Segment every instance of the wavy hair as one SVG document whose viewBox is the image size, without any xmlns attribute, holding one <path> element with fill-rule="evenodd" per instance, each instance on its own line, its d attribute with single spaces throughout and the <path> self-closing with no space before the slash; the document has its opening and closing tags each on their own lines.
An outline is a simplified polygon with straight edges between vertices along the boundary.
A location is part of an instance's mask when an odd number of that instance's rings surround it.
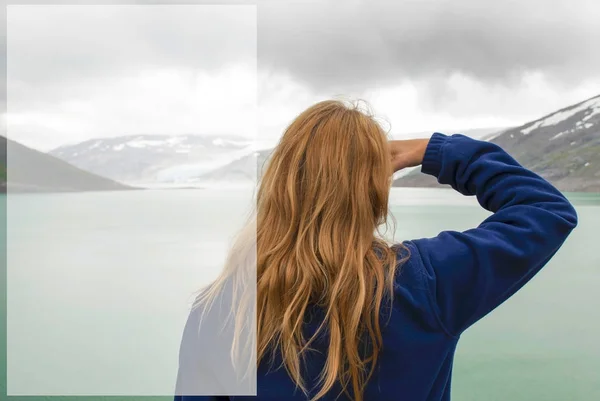
<svg viewBox="0 0 600 401">
<path fill-rule="evenodd" d="M 255 215 L 233 246 L 222 274 L 199 299 L 201 304 L 214 299 L 227 282 L 232 283 L 235 312 L 236 335 L 232 349 L 233 361 L 244 360 L 248 363 L 265 363 L 278 352 L 290 377 L 306 395 L 309 391 L 301 374 L 303 359 L 318 335 L 325 334 L 328 344 L 326 362 L 321 372 L 318 389 L 311 389 L 313 401 L 322 398 L 338 383 L 344 393 L 358 401 L 363 399 L 364 389 L 375 368 L 382 345 L 381 312 L 384 303 L 392 300 L 394 278 L 398 267 L 403 260 L 397 260 L 397 252 L 380 234 L 379 228 L 387 223 L 389 193 L 392 180 L 392 170 L 386 134 L 371 113 L 355 103 L 331 100 L 318 103 L 303 112 L 289 125 L 272 154 L 259 185 Z M 316 332 L 309 338 L 304 336 L 305 317 L 312 306 L 321 309 L 324 316 Z M 256 329 L 256 344 L 245 339 L 241 333 L 248 329 Z M 246 358 L 240 358 L 245 349 Z"/>
</svg>

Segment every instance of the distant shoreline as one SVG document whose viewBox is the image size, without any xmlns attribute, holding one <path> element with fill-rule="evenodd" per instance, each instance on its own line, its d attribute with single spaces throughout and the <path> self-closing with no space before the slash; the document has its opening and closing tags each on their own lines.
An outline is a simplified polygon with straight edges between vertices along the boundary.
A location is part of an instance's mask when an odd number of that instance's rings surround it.
<svg viewBox="0 0 600 401">
<path fill-rule="evenodd" d="M 142 190 L 146 188 L 123 186 L 121 187 L 111 188 L 79 189 L 68 187 L 49 187 L 33 184 L 5 182 L 0 184 L 0 193 L 4 194 L 9 193 L 15 194 L 38 193 L 68 193 L 91 192 L 108 192 Z"/>
<path fill-rule="evenodd" d="M 246 187 L 228 187 L 208 186 L 204 187 L 194 186 L 187 186 L 139 187 L 129 187 L 110 189 L 99 189 L 81 190 L 69 188 L 51 188 L 27 184 L 17 184 L 9 183 L 9 189 L 8 194 L 24 195 L 31 194 L 47 194 L 90 193 L 97 192 L 95 193 L 143 191 L 200 190 L 209 191 L 220 190 L 225 191 L 230 190 L 249 189 Z M 574 199 L 578 204 L 590 202 L 595 205 L 600 203 L 600 191 L 595 192 L 589 191 L 561 191 L 570 199 Z M 454 192 L 452 188 L 439 186 L 438 187 L 416 186 L 392 186 L 391 192 L 410 190 L 438 191 L 441 190 Z M 7 187 L 5 183 L 0 183 L 0 195 L 7 195 Z"/>
</svg>

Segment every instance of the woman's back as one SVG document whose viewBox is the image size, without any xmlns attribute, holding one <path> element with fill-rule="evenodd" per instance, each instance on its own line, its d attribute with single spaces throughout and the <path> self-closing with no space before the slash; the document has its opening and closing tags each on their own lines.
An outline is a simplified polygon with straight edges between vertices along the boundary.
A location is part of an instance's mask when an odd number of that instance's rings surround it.
<svg viewBox="0 0 600 401">
<path fill-rule="evenodd" d="M 406 241 L 392 248 L 398 267 L 393 273 L 391 294 L 381 300 L 378 317 L 381 327 L 379 335 L 361 337 L 350 344 L 373 344 L 369 339 L 374 338 L 377 354 L 376 361 L 364 359 L 363 371 L 372 372 L 358 398 L 350 385 L 343 389 L 343 380 L 332 383 L 321 399 L 408 400 L 449 400 L 453 356 L 459 336 L 469 327 L 503 302 L 529 281 L 548 261 L 560 247 L 577 223 L 576 212 L 564 196 L 545 180 L 523 167 L 496 145 L 456 135 L 450 137 L 434 133 L 419 157 L 423 172 L 435 176 L 441 184 L 448 184 L 464 195 L 475 195 L 481 206 L 494 213 L 476 228 L 463 232 L 446 231 L 433 238 Z M 332 338 L 340 335 L 330 319 L 326 330 L 319 330 L 331 314 L 326 303 L 310 302 L 303 315 L 301 338 L 313 338 L 309 350 L 302 350 L 301 374 L 306 392 L 302 392 L 293 376 L 285 367 L 288 356 L 277 347 L 271 349 L 270 357 L 259 361 L 256 382 L 257 400 L 305 400 L 313 398 L 323 387 L 323 373 L 332 363 L 331 353 L 341 351 L 348 338 L 339 337 L 339 348 L 332 347 Z M 187 329 L 182 342 L 182 361 L 179 374 L 178 394 L 200 395 L 191 390 L 198 377 L 204 375 L 211 350 L 203 349 L 203 358 L 194 358 L 203 346 L 203 330 Z M 190 314 L 189 327 L 197 328 L 199 309 Z M 368 356 L 374 347 L 367 346 L 359 356 Z M 399 153 L 398 159 L 415 156 Z M 369 308 L 364 308 L 360 319 L 370 319 L 363 314 Z M 220 378 L 217 373 L 211 380 L 218 382 Z M 350 372 L 342 366 L 337 371 Z"/>
</svg>

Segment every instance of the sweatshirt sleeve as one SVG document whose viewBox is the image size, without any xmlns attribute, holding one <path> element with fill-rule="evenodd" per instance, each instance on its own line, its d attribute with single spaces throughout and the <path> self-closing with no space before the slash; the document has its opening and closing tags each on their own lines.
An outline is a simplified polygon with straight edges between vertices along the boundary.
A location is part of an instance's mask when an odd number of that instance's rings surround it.
<svg viewBox="0 0 600 401">
<path fill-rule="evenodd" d="M 428 144 L 422 166 L 422 172 L 436 177 L 441 184 L 448 184 L 463 195 L 475 195 L 480 205 L 493 214 L 477 227 L 463 232 L 444 231 L 436 237 L 411 241 L 421 260 L 426 284 L 434 313 L 447 333 L 455 337 L 506 300 L 522 287 L 551 259 L 577 224 L 577 213 L 566 198 L 548 182 L 533 172 L 523 167 L 497 145 L 460 135 L 447 136 L 436 132 Z"/>
</svg>

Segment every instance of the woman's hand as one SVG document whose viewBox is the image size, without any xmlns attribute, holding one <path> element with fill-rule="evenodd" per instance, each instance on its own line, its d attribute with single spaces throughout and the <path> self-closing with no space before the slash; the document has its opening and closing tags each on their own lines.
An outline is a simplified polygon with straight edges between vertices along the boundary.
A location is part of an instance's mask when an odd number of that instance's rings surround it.
<svg viewBox="0 0 600 401">
<path fill-rule="evenodd" d="M 395 140 L 389 141 L 389 143 L 393 173 L 408 167 L 414 167 L 419 165 L 422 163 L 427 146 L 429 142 L 429 138 L 425 139 Z"/>
</svg>

